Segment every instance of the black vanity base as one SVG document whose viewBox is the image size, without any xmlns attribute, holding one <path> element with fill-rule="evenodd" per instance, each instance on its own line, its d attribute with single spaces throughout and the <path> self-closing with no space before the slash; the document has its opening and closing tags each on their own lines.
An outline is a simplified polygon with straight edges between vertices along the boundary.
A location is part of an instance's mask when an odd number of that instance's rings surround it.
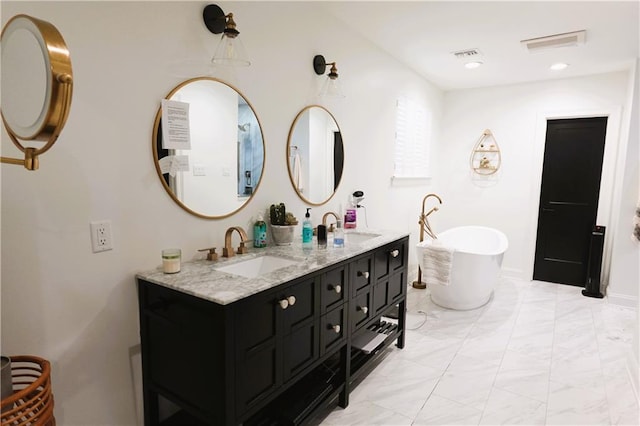
<svg viewBox="0 0 640 426">
<path fill-rule="evenodd" d="M 138 283 L 142 352 L 145 425 L 183 426 L 220 425 L 241 425 L 251 426 L 315 424 L 335 406 L 347 407 L 351 390 L 378 364 L 392 344 L 403 349 L 405 341 L 408 236 L 384 246 L 228 305 L 220 305 L 140 279 Z M 171 415 L 160 414 L 165 399 L 179 408 Z M 292 295 L 296 304 L 284 308 L 277 302 Z M 363 335 L 371 336 L 376 341 L 370 345 Z"/>
</svg>

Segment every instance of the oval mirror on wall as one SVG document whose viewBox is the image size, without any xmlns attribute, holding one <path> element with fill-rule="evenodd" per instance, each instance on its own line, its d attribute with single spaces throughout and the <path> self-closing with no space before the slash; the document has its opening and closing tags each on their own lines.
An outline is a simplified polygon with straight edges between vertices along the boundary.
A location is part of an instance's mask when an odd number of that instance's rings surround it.
<svg viewBox="0 0 640 426">
<path fill-rule="evenodd" d="M 202 218 L 215 219 L 227 217 L 242 209 L 257 191 L 264 170 L 265 154 L 262 127 L 252 106 L 238 90 L 230 85 L 212 77 L 199 77 L 182 82 L 166 96 L 165 109 L 173 108 L 173 115 L 163 114 L 162 106 L 157 112 L 152 141 L 155 166 L 164 188 L 178 205 L 190 213 Z M 169 123 L 163 132 L 163 117 Z M 181 123 L 174 117 L 186 117 Z"/>
<path fill-rule="evenodd" d="M 290 129 L 287 146 L 287 163 L 290 180 L 298 196 L 307 203 L 313 205 L 321 205 L 329 201 L 335 193 L 342 177 L 344 162 L 344 148 L 340 129 L 333 115 L 323 107 L 318 105 L 312 105 L 306 107 L 298 113 Z"/>
</svg>

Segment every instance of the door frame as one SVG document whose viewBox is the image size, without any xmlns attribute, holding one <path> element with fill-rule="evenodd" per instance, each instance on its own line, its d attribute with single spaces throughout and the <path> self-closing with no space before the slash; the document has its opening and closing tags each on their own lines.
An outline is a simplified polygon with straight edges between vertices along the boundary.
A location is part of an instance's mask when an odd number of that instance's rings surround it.
<svg viewBox="0 0 640 426">
<path fill-rule="evenodd" d="M 525 275 L 527 279 L 533 280 L 533 276 L 537 230 L 545 146 L 546 140 L 547 120 L 558 119 L 570 119 L 600 117 L 608 117 L 606 129 L 604 153 L 596 223 L 607 227 L 604 245 L 601 288 L 608 286 L 612 246 L 617 217 L 614 213 L 614 200 L 618 200 L 622 189 L 620 173 L 616 173 L 616 167 L 619 163 L 621 112 L 622 106 L 612 106 L 608 108 L 598 109 L 547 111 L 542 111 L 537 114 L 534 138 L 535 143 L 532 161 L 534 171 L 532 175 L 530 191 L 532 203 L 529 220 L 528 251 Z"/>
</svg>

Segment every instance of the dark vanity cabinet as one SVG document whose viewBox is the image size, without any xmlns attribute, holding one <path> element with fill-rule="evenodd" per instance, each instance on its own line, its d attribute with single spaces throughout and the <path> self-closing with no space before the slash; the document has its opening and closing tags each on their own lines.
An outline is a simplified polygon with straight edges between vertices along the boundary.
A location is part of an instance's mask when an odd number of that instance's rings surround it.
<svg viewBox="0 0 640 426">
<path fill-rule="evenodd" d="M 383 349 L 396 341 L 399 348 L 404 346 L 404 329 L 408 236 L 394 242 L 229 304 L 222 305 L 138 278 L 143 374 L 145 425 L 237 425 L 304 424 L 319 410 L 336 400 L 343 407 L 348 404 L 348 394 L 355 378 L 364 371 L 363 367 L 373 362 Z M 384 341 L 373 350 L 362 351 L 351 345 L 358 334 L 384 328 Z M 162 413 L 162 405 L 178 406 L 177 412 Z M 396 320 L 389 321 L 383 316 L 395 314 Z M 161 398 L 173 404 L 159 402 Z"/>
</svg>

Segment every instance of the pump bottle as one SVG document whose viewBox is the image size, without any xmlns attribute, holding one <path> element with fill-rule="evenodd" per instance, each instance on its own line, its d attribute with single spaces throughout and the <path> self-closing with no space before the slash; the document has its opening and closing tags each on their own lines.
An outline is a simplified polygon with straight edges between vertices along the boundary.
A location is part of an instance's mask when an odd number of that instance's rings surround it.
<svg viewBox="0 0 640 426">
<path fill-rule="evenodd" d="M 302 240 L 303 246 L 308 246 L 312 245 L 313 233 L 313 228 L 309 212 L 310 208 L 307 208 L 307 213 L 306 211 L 304 222 L 303 220 L 302 236 Z"/>
</svg>

